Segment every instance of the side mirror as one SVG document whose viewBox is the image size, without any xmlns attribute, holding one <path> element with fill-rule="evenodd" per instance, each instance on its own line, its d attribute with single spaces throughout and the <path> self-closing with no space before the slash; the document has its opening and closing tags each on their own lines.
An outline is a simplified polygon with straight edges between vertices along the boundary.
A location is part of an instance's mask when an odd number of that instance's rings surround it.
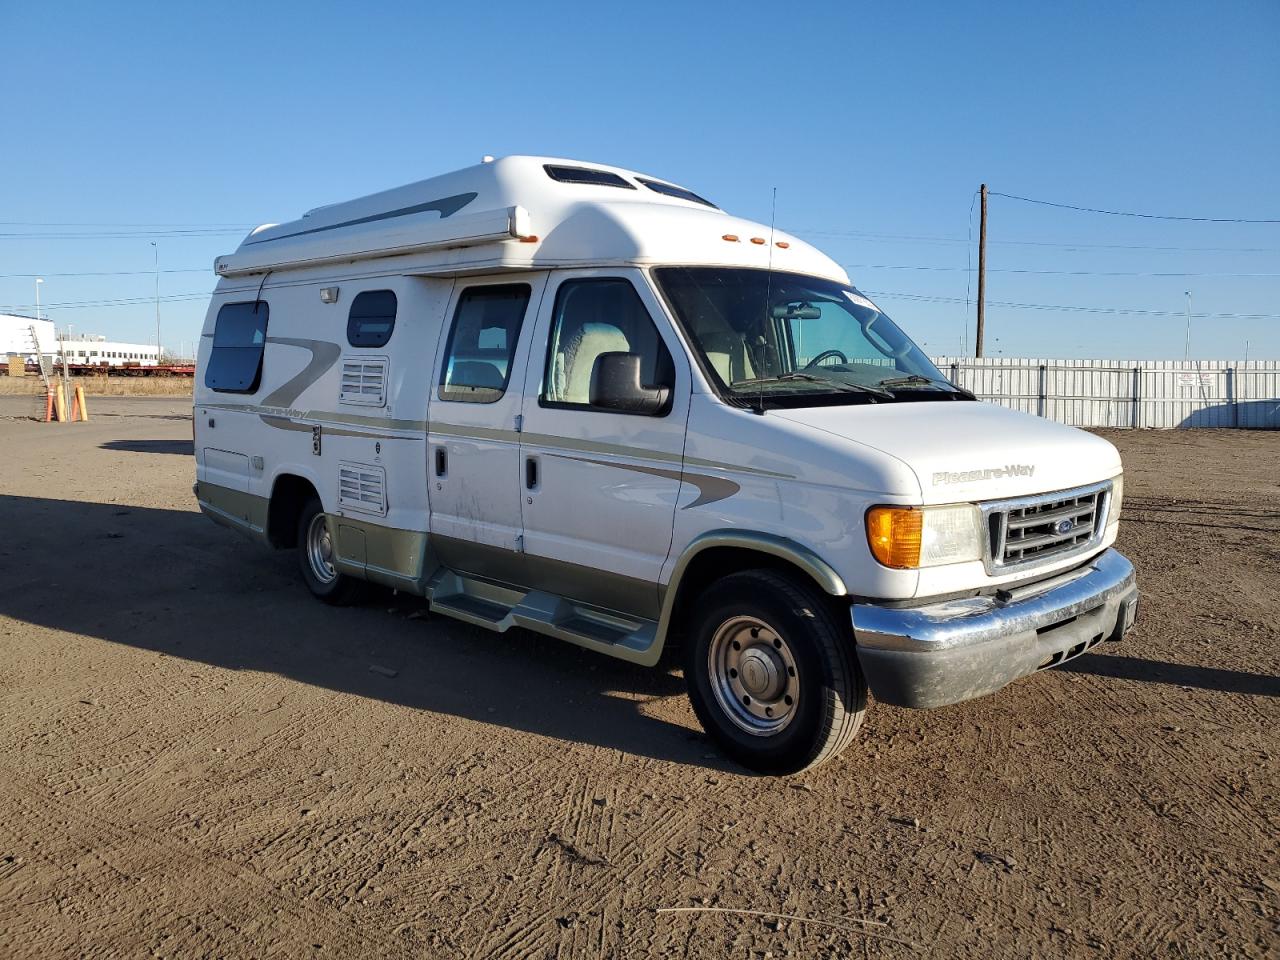
<svg viewBox="0 0 1280 960">
<path fill-rule="evenodd" d="M 641 358 L 637 353 L 607 352 L 599 355 L 594 361 L 589 390 L 590 406 L 622 412 L 649 415 L 656 415 L 664 409 L 670 397 L 670 390 L 665 387 L 646 387 L 641 382 Z"/>
</svg>

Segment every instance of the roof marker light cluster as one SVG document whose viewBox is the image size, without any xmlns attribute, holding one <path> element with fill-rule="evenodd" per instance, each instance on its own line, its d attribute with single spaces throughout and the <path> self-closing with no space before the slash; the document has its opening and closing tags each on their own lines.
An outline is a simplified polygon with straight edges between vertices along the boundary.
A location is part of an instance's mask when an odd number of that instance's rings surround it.
<svg viewBox="0 0 1280 960">
<path fill-rule="evenodd" d="M 722 240 L 730 242 L 740 242 L 739 236 L 735 234 L 723 234 Z M 750 242 L 756 245 L 764 245 L 768 242 L 762 237 L 751 237 Z M 790 248 L 790 243 L 786 241 L 778 241 L 774 244 L 779 248 L 786 249 Z"/>
</svg>

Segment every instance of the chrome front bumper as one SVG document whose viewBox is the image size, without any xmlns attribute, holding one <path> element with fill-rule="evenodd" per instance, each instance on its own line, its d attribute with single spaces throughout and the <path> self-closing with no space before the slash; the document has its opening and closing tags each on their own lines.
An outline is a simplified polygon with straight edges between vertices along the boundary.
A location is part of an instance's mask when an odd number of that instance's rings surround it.
<svg viewBox="0 0 1280 960">
<path fill-rule="evenodd" d="M 919 607 L 897 608 L 866 604 L 852 605 L 852 620 L 860 665 L 877 700 L 897 705 L 920 708 L 942 706 L 988 694 L 1025 675 L 1065 662 L 1105 639 L 1120 639 L 1136 620 L 1138 595 L 1132 563 L 1110 548 L 1078 569 L 992 596 L 955 599 Z"/>
</svg>

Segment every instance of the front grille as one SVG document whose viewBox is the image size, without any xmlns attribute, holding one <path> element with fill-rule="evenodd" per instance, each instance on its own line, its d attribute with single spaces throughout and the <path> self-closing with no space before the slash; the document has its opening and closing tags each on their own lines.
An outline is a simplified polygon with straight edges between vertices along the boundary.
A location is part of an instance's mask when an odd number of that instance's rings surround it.
<svg viewBox="0 0 1280 960">
<path fill-rule="evenodd" d="M 1083 551 L 1097 541 L 1102 533 L 1110 490 L 1110 483 L 1019 500 L 986 505 L 991 566 L 995 568 L 1018 567 L 1051 560 Z"/>
</svg>

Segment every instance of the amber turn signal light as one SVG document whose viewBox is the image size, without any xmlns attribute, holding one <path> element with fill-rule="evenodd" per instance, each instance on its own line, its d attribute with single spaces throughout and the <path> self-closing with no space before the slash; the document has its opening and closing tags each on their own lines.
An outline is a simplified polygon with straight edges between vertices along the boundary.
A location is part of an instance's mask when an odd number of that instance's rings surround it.
<svg viewBox="0 0 1280 960">
<path fill-rule="evenodd" d="M 874 556 L 884 566 L 899 569 L 912 569 L 919 566 L 921 549 L 923 524 L 923 512 L 917 509 L 880 506 L 869 509 L 866 519 L 869 545 Z"/>
</svg>

